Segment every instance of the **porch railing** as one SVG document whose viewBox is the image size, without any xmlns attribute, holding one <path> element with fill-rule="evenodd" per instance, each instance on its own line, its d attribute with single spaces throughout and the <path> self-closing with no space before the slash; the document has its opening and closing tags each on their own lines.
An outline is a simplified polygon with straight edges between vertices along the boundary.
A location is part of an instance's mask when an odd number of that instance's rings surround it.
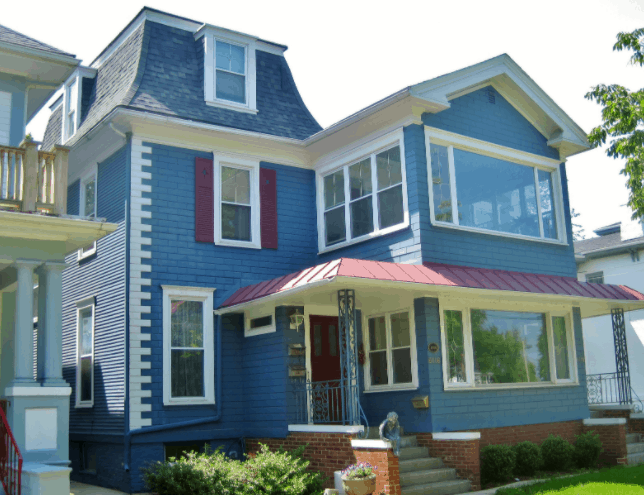
<svg viewBox="0 0 644 495">
<path fill-rule="evenodd" d="M 0 480 L 6 495 L 21 495 L 21 479 L 23 459 L 19 449 L 9 426 L 6 415 L 6 411 L 8 405 L 7 401 L 1 401 L 0 414 Z"/>
<path fill-rule="evenodd" d="M 296 421 L 300 424 L 341 424 L 346 425 L 351 424 L 350 413 L 350 406 L 347 395 L 357 397 L 358 393 L 356 384 L 347 385 L 346 380 L 332 380 L 315 382 L 307 381 L 295 385 Z M 353 388 L 353 394 L 346 394 Z"/>
<path fill-rule="evenodd" d="M 619 377 L 617 372 L 612 373 L 592 374 L 587 376 L 587 385 L 588 401 L 589 405 L 607 405 L 618 404 L 631 405 L 635 412 L 642 412 L 644 405 L 632 388 L 625 398 Z"/>
<path fill-rule="evenodd" d="M 60 215 L 66 213 L 68 156 L 68 149 L 63 147 L 56 147 L 51 153 L 37 149 L 37 143 L 31 142 L 23 142 L 19 148 L 6 146 L 0 146 L 0 209 L 27 212 L 41 211 Z"/>
</svg>

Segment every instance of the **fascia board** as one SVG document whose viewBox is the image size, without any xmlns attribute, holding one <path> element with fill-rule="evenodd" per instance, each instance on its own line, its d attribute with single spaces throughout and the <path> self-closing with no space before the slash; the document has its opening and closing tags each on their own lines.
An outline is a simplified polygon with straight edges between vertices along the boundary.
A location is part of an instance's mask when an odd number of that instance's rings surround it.
<svg viewBox="0 0 644 495">
<path fill-rule="evenodd" d="M 5 51 L 18 54 L 20 55 L 61 65 L 67 65 L 71 67 L 75 67 L 81 63 L 81 60 L 76 58 L 74 55 L 64 55 L 28 47 L 25 47 L 11 43 L 4 42 L 0 42 L 0 51 Z"/>
</svg>

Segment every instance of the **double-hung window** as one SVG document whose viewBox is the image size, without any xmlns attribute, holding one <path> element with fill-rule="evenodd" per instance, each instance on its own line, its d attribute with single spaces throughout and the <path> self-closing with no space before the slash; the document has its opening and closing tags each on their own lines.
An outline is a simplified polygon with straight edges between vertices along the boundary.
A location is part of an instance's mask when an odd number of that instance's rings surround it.
<svg viewBox="0 0 644 495">
<path fill-rule="evenodd" d="M 65 87 L 65 94 L 64 101 L 65 99 L 63 120 L 64 124 L 64 139 L 67 140 L 75 134 L 77 129 L 78 113 L 79 87 L 79 81 L 77 77 L 74 77 Z"/>
<path fill-rule="evenodd" d="M 406 189 L 404 153 L 401 133 L 376 142 L 368 149 L 363 148 L 352 153 L 356 158 L 337 166 L 337 162 L 323 169 L 318 176 L 318 189 L 321 193 L 318 207 L 320 251 L 332 249 L 404 228 L 409 224 Z"/>
<path fill-rule="evenodd" d="M 95 301 L 93 297 L 77 303 L 77 358 L 76 381 L 76 407 L 92 407 L 94 395 L 94 367 Z"/>
<path fill-rule="evenodd" d="M 228 101 L 245 105 L 247 101 L 246 94 L 246 47 L 220 40 L 215 40 L 215 58 L 216 62 L 215 83 L 215 94 L 217 99 Z"/>
<path fill-rule="evenodd" d="M 367 361 L 365 368 L 365 387 L 367 391 L 406 389 L 418 388 L 415 336 L 413 321 L 413 313 L 409 310 L 402 310 L 380 315 L 369 316 L 366 320 L 365 345 Z"/>
<path fill-rule="evenodd" d="M 261 248 L 260 219 L 259 190 L 259 161 L 246 160 L 235 157 L 226 157 L 222 155 L 215 158 L 215 238 L 216 244 L 244 247 Z"/>
<path fill-rule="evenodd" d="M 426 129 L 432 218 L 435 224 L 445 226 L 509 236 L 565 242 L 558 161 L 510 149 L 443 131 Z"/>
<path fill-rule="evenodd" d="M 557 311 L 545 312 L 511 311 L 496 309 L 483 309 L 484 305 L 477 307 L 467 307 L 458 304 L 452 305 L 443 306 L 441 315 L 445 388 L 468 388 L 523 387 L 572 383 L 576 382 L 573 335 L 570 313 Z"/>
<path fill-rule="evenodd" d="M 95 219 L 97 215 L 97 166 L 92 166 L 88 170 L 80 179 L 79 210 L 79 215 L 86 218 Z M 78 259 L 85 258 L 96 253 L 96 240 L 89 245 L 83 248 L 78 251 Z"/>
<path fill-rule="evenodd" d="M 214 366 L 213 289 L 163 286 L 163 399 L 165 405 L 182 404 L 214 404 Z"/>
</svg>

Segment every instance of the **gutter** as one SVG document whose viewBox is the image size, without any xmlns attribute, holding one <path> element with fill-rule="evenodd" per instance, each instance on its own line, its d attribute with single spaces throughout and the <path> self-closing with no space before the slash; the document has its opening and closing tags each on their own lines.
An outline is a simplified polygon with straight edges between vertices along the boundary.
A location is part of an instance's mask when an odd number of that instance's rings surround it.
<svg viewBox="0 0 644 495">
<path fill-rule="evenodd" d="M 132 437 L 150 433 L 164 432 L 169 430 L 201 425 L 219 421 L 221 417 L 222 373 L 222 348 L 221 344 L 222 336 L 222 331 L 221 316 L 213 314 L 213 318 L 216 318 L 215 322 L 216 330 L 216 361 L 215 406 L 216 410 L 214 415 L 202 418 L 180 422 L 162 425 L 146 427 L 135 430 L 127 431 L 124 438 L 124 471 L 130 472 L 130 462 Z"/>
</svg>

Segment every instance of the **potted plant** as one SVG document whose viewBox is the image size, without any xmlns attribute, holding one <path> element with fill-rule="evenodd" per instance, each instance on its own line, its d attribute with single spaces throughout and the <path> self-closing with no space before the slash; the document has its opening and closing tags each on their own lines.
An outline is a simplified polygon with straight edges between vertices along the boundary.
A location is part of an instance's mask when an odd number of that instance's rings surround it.
<svg viewBox="0 0 644 495">
<path fill-rule="evenodd" d="M 349 466 L 342 471 L 342 478 L 344 490 L 347 495 L 368 495 L 373 493 L 376 488 L 376 476 L 375 471 L 377 468 L 367 463 L 358 463 Z"/>
</svg>

